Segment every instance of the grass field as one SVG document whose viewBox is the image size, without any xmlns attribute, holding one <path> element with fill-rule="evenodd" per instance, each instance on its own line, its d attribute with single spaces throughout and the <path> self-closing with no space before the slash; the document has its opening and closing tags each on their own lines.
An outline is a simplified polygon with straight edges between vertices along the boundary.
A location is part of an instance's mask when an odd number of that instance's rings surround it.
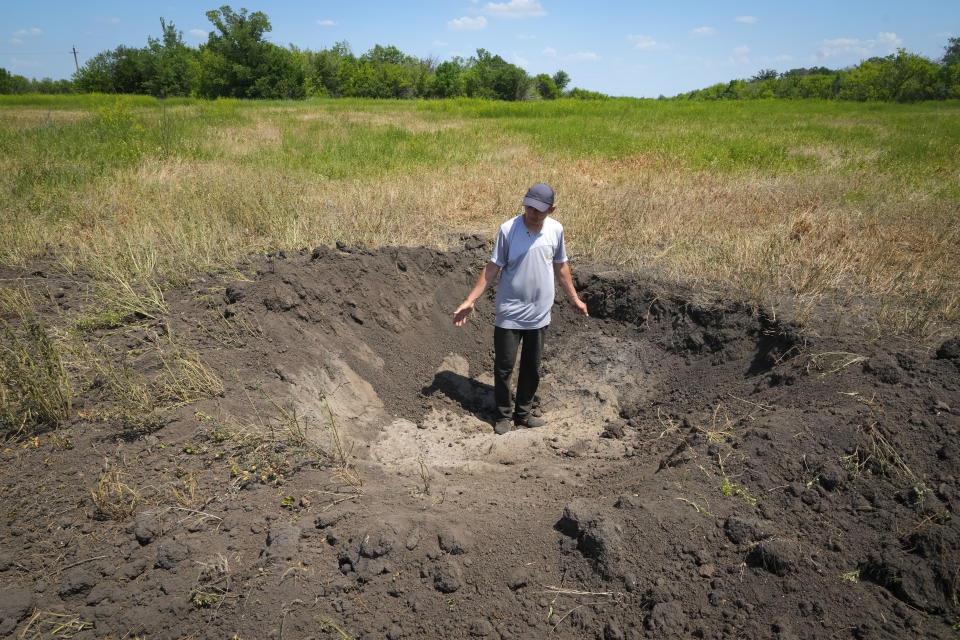
<svg viewBox="0 0 960 640">
<path fill-rule="evenodd" d="M 766 306 L 789 303 L 801 312 L 815 304 L 872 301 L 861 323 L 871 331 L 924 338 L 960 322 L 960 102 L 907 105 L 803 101 L 753 101 L 738 103 L 691 103 L 629 100 L 502 103 L 467 100 L 425 102 L 339 101 L 272 102 L 204 101 L 87 95 L 83 96 L 0 96 L 0 264 L 24 265 L 42 255 L 53 256 L 64 270 L 81 270 L 102 284 L 105 305 L 124 305 L 123 291 L 136 291 L 142 300 L 205 269 L 234 265 L 251 251 L 309 247 L 333 242 L 446 246 L 455 232 L 491 234 L 502 220 L 516 212 L 528 184 L 546 180 L 558 190 L 558 212 L 575 259 L 598 259 L 702 287 L 719 288 Z M 17 292 L 5 291 L 0 299 L 14 300 Z"/>
</svg>

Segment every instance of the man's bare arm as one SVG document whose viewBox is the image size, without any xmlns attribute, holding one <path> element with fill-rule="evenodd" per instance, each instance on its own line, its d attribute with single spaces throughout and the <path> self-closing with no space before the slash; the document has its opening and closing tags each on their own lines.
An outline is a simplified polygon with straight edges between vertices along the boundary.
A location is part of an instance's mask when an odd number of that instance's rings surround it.
<svg viewBox="0 0 960 640">
<path fill-rule="evenodd" d="M 488 286 L 492 285 L 497 279 L 501 268 L 492 261 L 486 264 L 473 289 L 469 294 L 464 302 L 458 307 L 454 313 L 453 320 L 456 326 L 462 326 L 473 309 L 476 302 Z"/>
<path fill-rule="evenodd" d="M 578 315 L 589 316 L 586 304 L 580 299 L 575 289 L 572 278 L 568 262 L 561 263 L 553 263 L 554 272 L 564 292 L 571 307 Z"/>
</svg>

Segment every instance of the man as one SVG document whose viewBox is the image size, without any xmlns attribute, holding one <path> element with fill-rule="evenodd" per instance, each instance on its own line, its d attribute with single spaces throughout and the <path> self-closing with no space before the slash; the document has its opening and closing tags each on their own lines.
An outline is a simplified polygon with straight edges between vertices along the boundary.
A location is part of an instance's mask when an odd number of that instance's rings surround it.
<svg viewBox="0 0 960 640">
<path fill-rule="evenodd" d="M 494 430 L 499 436 L 509 431 L 512 426 L 537 427 L 546 423 L 531 412 L 540 377 L 540 366 L 546 329 L 550 322 L 555 291 L 554 278 L 558 279 L 571 307 L 578 315 L 589 316 L 587 307 L 580 299 L 573 284 L 566 254 L 562 224 L 549 217 L 556 209 L 553 189 L 544 183 L 537 183 L 530 188 L 522 202 L 524 212 L 503 224 L 498 233 L 492 255 L 468 297 L 455 311 L 453 319 L 456 326 L 462 326 L 485 289 L 499 279 L 496 302 L 494 379 L 497 414 Z M 522 348 L 515 402 L 511 402 L 510 379 L 521 342 Z"/>
</svg>

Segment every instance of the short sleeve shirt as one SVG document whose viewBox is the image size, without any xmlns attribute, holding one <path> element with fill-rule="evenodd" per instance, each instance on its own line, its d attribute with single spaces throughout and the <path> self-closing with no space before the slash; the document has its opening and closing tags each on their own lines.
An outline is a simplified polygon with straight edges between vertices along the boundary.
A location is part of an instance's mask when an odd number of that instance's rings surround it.
<svg viewBox="0 0 960 640">
<path fill-rule="evenodd" d="M 554 264 L 567 261 L 562 224 L 547 216 L 540 232 L 536 234 L 531 233 L 524 224 L 522 214 L 502 224 L 498 233 L 490 260 L 501 268 L 496 298 L 496 326 L 509 329 L 538 329 L 549 325 L 555 295 Z"/>
</svg>

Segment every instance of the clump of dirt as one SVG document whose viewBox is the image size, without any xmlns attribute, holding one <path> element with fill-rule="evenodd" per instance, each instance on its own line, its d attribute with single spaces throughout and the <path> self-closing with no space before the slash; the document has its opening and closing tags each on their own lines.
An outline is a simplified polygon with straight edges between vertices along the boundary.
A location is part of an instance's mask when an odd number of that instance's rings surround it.
<svg viewBox="0 0 960 640">
<path fill-rule="evenodd" d="M 169 315 L 89 332 L 83 340 L 122 362 L 127 381 L 163 379 L 168 389 L 191 369 L 169 354 L 174 342 L 223 383 L 158 408 L 149 420 L 117 419 L 117 381 L 103 372 L 76 386 L 75 416 L 60 429 L 6 442 L 0 474 L 4 511 L 0 526 L 0 635 L 23 636 L 56 628 L 75 637 L 185 637 L 516 638 L 953 637 L 960 610 L 960 526 L 952 516 L 960 498 L 956 468 L 960 459 L 960 353 L 955 338 L 930 349 L 893 339 L 871 341 L 832 322 L 799 327 L 745 305 L 593 265 L 573 264 L 576 283 L 592 317 L 575 318 L 559 297 L 548 339 L 538 409 L 548 426 L 495 436 L 492 429 L 492 294 L 481 301 L 466 327 L 454 328 L 450 317 L 489 255 L 485 239 L 464 236 L 459 249 L 327 247 L 254 258 L 242 277 L 211 273 L 165 295 Z M 39 265 L 3 276 L 45 296 L 35 313 L 55 332 L 73 323 L 86 291 L 84 278 L 50 274 Z M 97 509 L 121 485 L 128 489 L 120 512 Z"/>
</svg>

